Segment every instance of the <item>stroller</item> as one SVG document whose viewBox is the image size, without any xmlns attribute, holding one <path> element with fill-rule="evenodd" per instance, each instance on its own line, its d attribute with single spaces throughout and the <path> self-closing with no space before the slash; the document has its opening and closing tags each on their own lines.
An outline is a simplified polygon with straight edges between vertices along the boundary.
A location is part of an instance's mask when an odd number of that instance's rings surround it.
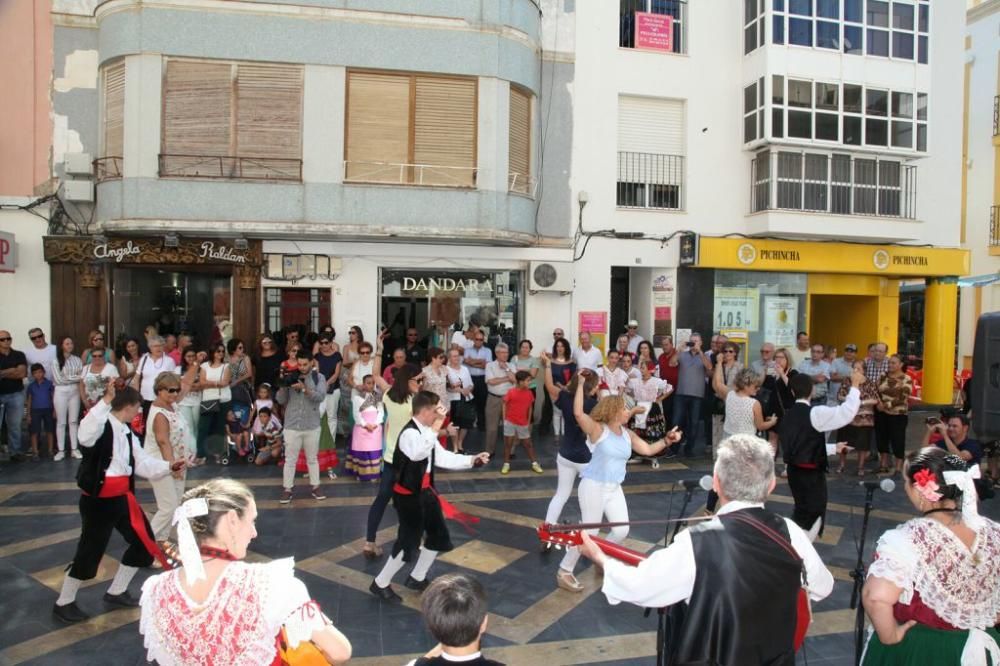
<svg viewBox="0 0 1000 666">
<path fill-rule="evenodd" d="M 253 412 L 248 406 L 244 412 L 243 405 L 231 407 L 231 409 L 236 415 L 241 428 L 241 432 L 247 433 L 248 437 L 247 453 L 243 458 L 247 464 L 252 464 L 256 458 L 257 450 L 255 439 L 250 424 L 252 421 Z M 236 461 L 242 457 L 239 455 L 237 446 L 228 433 L 225 436 L 225 443 L 224 450 L 219 458 L 219 463 L 223 465 L 228 465 L 232 461 Z M 227 424 L 232 423 L 227 420 Z"/>
</svg>

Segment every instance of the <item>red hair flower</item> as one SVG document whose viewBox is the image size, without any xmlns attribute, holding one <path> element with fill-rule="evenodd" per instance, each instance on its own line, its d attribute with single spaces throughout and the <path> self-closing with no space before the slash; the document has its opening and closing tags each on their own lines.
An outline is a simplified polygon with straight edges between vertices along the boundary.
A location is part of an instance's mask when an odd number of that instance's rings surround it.
<svg viewBox="0 0 1000 666">
<path fill-rule="evenodd" d="M 936 480 L 936 476 L 928 469 L 922 469 L 914 474 L 913 481 L 918 492 L 929 502 L 937 502 L 944 496 L 938 492 L 939 486 Z"/>
</svg>

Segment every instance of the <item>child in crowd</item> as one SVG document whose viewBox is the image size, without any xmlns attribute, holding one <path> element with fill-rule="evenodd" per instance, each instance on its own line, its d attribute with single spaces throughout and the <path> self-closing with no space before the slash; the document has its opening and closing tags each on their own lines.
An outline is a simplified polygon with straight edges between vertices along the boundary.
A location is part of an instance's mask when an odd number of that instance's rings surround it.
<svg viewBox="0 0 1000 666">
<path fill-rule="evenodd" d="M 262 409 L 267 408 L 273 411 L 274 405 L 271 385 L 267 383 L 262 383 L 257 390 L 257 397 L 254 403 L 254 412 L 258 414 Z"/>
<path fill-rule="evenodd" d="M 236 447 L 238 456 L 242 458 L 246 456 L 249 451 L 250 441 L 250 407 L 235 403 L 231 401 L 229 410 L 226 416 L 226 434 L 230 442 Z"/>
<path fill-rule="evenodd" d="M 270 407 L 264 406 L 259 409 L 252 429 L 256 444 L 257 453 L 255 461 L 257 465 L 263 465 L 271 463 L 277 463 L 283 454 L 283 427 L 277 416 L 273 415 Z"/>
<path fill-rule="evenodd" d="M 520 370 L 515 374 L 516 386 L 512 388 L 504 395 L 502 412 L 503 416 L 504 440 L 504 461 L 500 474 L 508 474 L 510 470 L 510 459 L 516 439 L 522 445 L 531 463 L 531 470 L 541 475 L 543 471 L 537 460 L 531 437 L 532 410 L 535 397 L 534 392 L 530 387 L 531 376 L 529 372 L 524 370 Z"/>
<path fill-rule="evenodd" d="M 463 573 L 452 573 L 435 578 L 421 596 L 421 611 L 430 632 L 439 644 L 423 657 L 410 662 L 406 666 L 433 666 L 451 664 L 461 664 L 465 666 L 504 666 L 501 662 L 485 658 L 481 653 L 480 643 L 487 626 L 487 598 L 483 587 L 474 577 Z"/>
<path fill-rule="evenodd" d="M 355 424 L 345 467 L 346 473 L 357 477 L 359 481 L 378 482 L 381 474 L 382 426 L 385 420 L 385 409 L 376 387 L 375 378 L 371 375 L 365 375 L 361 386 L 356 389 L 352 398 L 353 415 Z"/>
<path fill-rule="evenodd" d="M 55 424 L 54 401 L 53 403 L 54 383 L 46 378 L 44 367 L 38 363 L 33 363 L 30 368 L 33 381 L 27 386 L 27 408 L 29 416 L 29 425 L 32 460 L 37 462 L 39 458 L 38 440 L 40 435 L 45 434 L 47 441 L 47 455 L 51 457 L 54 446 Z M 60 450 L 52 460 L 57 461 L 62 460 L 66 454 Z"/>
</svg>

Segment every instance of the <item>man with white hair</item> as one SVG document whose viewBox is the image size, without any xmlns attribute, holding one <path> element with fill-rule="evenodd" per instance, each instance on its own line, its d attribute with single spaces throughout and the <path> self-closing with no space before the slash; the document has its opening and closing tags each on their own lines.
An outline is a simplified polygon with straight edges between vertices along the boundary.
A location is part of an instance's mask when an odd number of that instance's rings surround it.
<svg viewBox="0 0 1000 666">
<path fill-rule="evenodd" d="M 156 399 L 154 388 L 156 377 L 163 372 L 175 372 L 176 364 L 165 352 L 165 343 L 164 338 L 153 333 L 147 339 L 149 351 L 141 357 L 138 363 L 135 376 L 133 380 L 133 387 L 140 391 L 142 399 L 142 406 L 143 422 L 147 419 L 152 401 Z"/>
<path fill-rule="evenodd" d="M 573 350 L 573 361 L 576 363 L 577 369 L 587 369 L 596 373 L 603 362 L 603 356 L 600 350 L 592 345 L 592 337 L 589 331 L 584 331 L 579 334 L 579 346 Z"/>
<path fill-rule="evenodd" d="M 495 451 L 498 429 L 503 413 L 504 396 L 516 383 L 516 367 L 509 363 L 509 347 L 502 342 L 497 344 L 494 350 L 497 359 L 486 364 L 485 375 L 487 394 L 485 409 L 485 451 L 492 456 Z"/>
<path fill-rule="evenodd" d="M 671 609 L 668 663 L 747 663 L 750 654 L 754 663 L 791 665 L 795 663 L 796 622 L 800 589 L 804 583 L 812 600 L 819 601 L 831 593 L 834 579 L 819 557 L 805 532 L 790 520 L 764 509 L 764 502 L 775 486 L 773 451 L 766 441 L 751 435 L 734 435 L 720 442 L 712 484 L 722 504 L 715 516 L 678 534 L 674 542 L 634 567 L 608 558 L 588 535 L 583 534 L 581 552 L 605 569 L 602 590 L 612 605 L 625 601 L 645 608 L 661 608 L 684 602 L 684 606 Z"/>
</svg>

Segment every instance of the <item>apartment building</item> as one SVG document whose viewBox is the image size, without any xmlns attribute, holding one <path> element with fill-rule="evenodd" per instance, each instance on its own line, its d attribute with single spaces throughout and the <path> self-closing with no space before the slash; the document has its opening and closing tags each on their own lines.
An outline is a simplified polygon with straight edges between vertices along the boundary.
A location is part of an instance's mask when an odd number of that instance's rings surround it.
<svg viewBox="0 0 1000 666">
<path fill-rule="evenodd" d="M 920 0 L 697 0 L 622 0 L 616 8 L 612 3 L 577 3 L 573 188 L 587 193 L 582 229 L 593 240 L 575 269 L 577 309 L 609 310 L 613 332 L 632 317 L 656 334 L 725 331 L 755 356 L 762 341 L 792 346 L 797 330 L 811 331 L 814 340 L 838 346 L 883 340 L 894 350 L 911 337 L 917 343 L 904 350 L 923 360 L 925 401 L 951 403 L 958 276 L 968 274 L 968 254 L 959 248 L 962 35 L 964 7 Z M 907 300 L 919 301 L 919 312 L 906 313 Z"/>
<path fill-rule="evenodd" d="M 969 0 L 965 38 L 962 190 L 963 198 L 961 228 L 963 244 L 971 253 L 971 278 L 962 281 L 959 332 L 959 356 L 965 368 L 971 365 L 976 322 L 980 314 L 1000 310 L 1000 173 L 1000 0 Z"/>
</svg>

